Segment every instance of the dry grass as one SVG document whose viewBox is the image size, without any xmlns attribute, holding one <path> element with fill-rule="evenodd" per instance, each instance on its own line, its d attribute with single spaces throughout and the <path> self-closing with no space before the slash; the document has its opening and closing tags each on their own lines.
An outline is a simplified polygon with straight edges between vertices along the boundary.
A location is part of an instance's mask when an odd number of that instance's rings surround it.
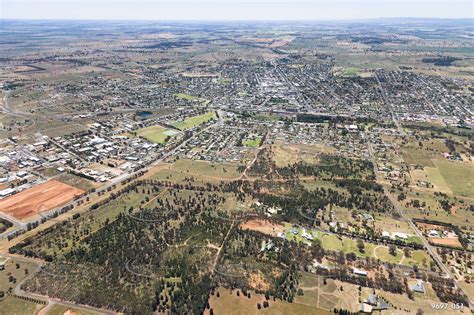
<svg viewBox="0 0 474 315">
<path fill-rule="evenodd" d="M 231 291 L 220 287 L 218 290 L 220 297 L 215 294 L 210 297 L 209 303 L 215 314 L 242 315 L 247 315 L 256 314 L 260 315 L 264 314 L 273 315 L 296 314 L 321 315 L 327 315 L 332 314 L 328 311 L 324 310 L 308 305 L 296 303 L 290 303 L 283 301 L 276 300 L 278 301 L 269 300 L 269 307 L 260 309 L 257 308 L 257 303 L 263 304 L 265 300 L 264 295 L 256 294 L 252 292 L 250 299 L 241 293 L 237 297 L 237 290 Z M 209 310 L 205 309 L 204 315 L 209 315 Z"/>
</svg>

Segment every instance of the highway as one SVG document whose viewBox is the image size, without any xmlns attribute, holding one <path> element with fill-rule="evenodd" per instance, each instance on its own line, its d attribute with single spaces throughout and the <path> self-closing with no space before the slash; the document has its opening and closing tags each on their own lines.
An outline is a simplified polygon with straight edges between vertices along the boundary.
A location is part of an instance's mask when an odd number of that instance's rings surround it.
<svg viewBox="0 0 474 315">
<path fill-rule="evenodd" d="M 385 186 L 383 184 L 384 193 L 391 202 L 396 210 L 404 221 L 406 221 L 420 239 L 433 260 L 434 260 L 444 274 L 453 281 L 455 288 L 459 289 L 467 298 L 469 303 L 469 307 L 473 308 L 474 305 L 470 297 L 463 288 L 458 285 L 455 277 L 447 266 L 445 265 L 433 246 L 430 244 L 423 234 L 406 214 L 402 208 L 392 195 L 391 195 Z M 369 135 L 366 134 L 366 138 L 368 142 L 368 148 L 370 156 L 372 161 L 373 167 L 374 172 L 379 183 L 382 181 L 378 172 L 378 168 L 374 151 Z"/>
<path fill-rule="evenodd" d="M 444 274 L 453 281 L 455 287 L 461 291 L 467 298 L 471 309 L 474 305 L 470 297 L 463 288 L 458 285 L 455 277 L 447 266 L 442 261 L 440 257 L 432 245 L 428 241 L 423 234 L 406 214 L 392 195 L 388 192 L 386 187 L 383 185 L 385 195 L 389 198 L 395 209 L 404 221 L 406 221 L 415 233 L 422 241 L 423 244 L 433 260 L 434 260 Z M 406 134 L 399 122 L 391 104 L 389 102 L 385 91 L 376 72 L 375 77 L 378 83 L 381 94 L 385 103 L 391 114 L 392 119 L 398 130 L 401 135 L 405 136 Z M 378 172 L 378 168 L 372 143 L 371 143 L 369 135 L 366 134 L 366 138 L 368 142 L 369 153 L 373 164 L 374 172 L 377 178 L 377 181 L 381 181 Z"/>
<path fill-rule="evenodd" d="M 29 276 L 19 283 L 17 285 L 14 290 L 16 295 L 38 299 L 42 300 L 47 302 L 47 306 L 43 309 L 41 314 L 45 314 L 54 304 L 62 305 L 71 308 L 87 311 L 93 311 L 108 314 L 116 314 L 116 313 L 108 310 L 100 309 L 85 305 L 78 304 L 48 297 L 32 293 L 26 292 L 21 289 L 21 285 L 31 277 L 39 270 L 40 270 L 44 262 L 38 259 L 32 258 L 22 257 L 15 255 L 13 255 L 6 253 L 8 246 L 0 254 L 1 256 L 15 259 L 20 261 L 35 262 L 39 267 L 36 272 L 32 272 Z M 102 187 L 93 192 L 91 192 L 78 199 L 71 202 L 65 205 L 61 206 L 61 208 L 69 205 L 77 206 L 82 201 L 93 196 L 105 191 L 114 185 L 118 184 L 122 181 L 132 178 L 142 172 L 150 169 L 160 164 L 167 158 L 173 155 L 195 137 L 207 130 L 223 123 L 222 113 L 219 113 L 219 117 L 217 121 L 202 129 L 196 132 L 189 138 L 183 141 L 173 149 L 168 152 L 145 168 L 131 173 L 126 173 L 114 178 Z M 65 221 L 68 218 L 64 218 Z"/>
<path fill-rule="evenodd" d="M 113 178 L 109 181 L 99 188 L 92 192 L 89 192 L 81 197 L 59 207 L 48 211 L 48 214 L 51 214 L 61 209 L 70 205 L 77 206 L 88 199 L 100 194 L 98 193 L 106 192 L 110 188 L 115 185 L 119 184 L 123 181 L 132 178 L 137 175 L 144 171 L 151 169 L 161 163 L 167 158 L 173 155 L 195 137 L 209 129 L 215 126 L 223 123 L 222 112 L 220 112 L 219 117 L 216 122 L 196 132 L 189 138 L 183 141 L 173 149 L 167 152 L 146 167 L 142 169 L 129 173 L 125 173 Z M 26 228 L 26 224 L 9 216 L 5 215 L 0 212 L 0 216 L 1 216 L 8 220 L 13 222 L 17 230 Z M 6 237 L 6 235 L 2 235 L 2 237 Z M 41 218 L 37 219 L 41 221 Z M 13 231 L 8 234 L 15 232 Z"/>
</svg>

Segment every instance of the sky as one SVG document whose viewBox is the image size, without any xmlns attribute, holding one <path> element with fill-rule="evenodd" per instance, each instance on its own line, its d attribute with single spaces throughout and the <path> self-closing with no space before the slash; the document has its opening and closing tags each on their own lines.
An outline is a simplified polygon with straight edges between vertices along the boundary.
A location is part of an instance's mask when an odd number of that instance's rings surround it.
<svg viewBox="0 0 474 315">
<path fill-rule="evenodd" d="M 447 18 L 474 18 L 474 0 L 253 0 L 105 0 L 0 0 L 0 19 L 85 19 L 108 20 L 204 20 L 208 21 L 241 20 L 339 20 L 377 18 L 382 17 L 424 17 Z"/>
</svg>

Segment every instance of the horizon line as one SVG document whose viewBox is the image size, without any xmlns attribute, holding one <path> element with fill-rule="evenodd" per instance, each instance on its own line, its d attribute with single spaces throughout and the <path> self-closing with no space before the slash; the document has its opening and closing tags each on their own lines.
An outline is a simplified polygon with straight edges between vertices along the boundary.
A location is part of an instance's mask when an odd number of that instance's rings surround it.
<svg viewBox="0 0 474 315">
<path fill-rule="evenodd" d="M 131 22 L 322 22 L 336 22 L 359 21 L 393 20 L 468 20 L 474 20 L 474 17 L 405 17 L 401 16 L 397 17 L 389 17 L 379 16 L 381 17 L 336 19 L 331 18 L 305 19 L 221 19 L 223 20 L 217 19 L 148 19 L 106 18 L 31 18 L 6 18 L 0 17 L 0 21 L 85 21 L 83 22 L 89 21 L 120 22 L 124 21 Z"/>
</svg>

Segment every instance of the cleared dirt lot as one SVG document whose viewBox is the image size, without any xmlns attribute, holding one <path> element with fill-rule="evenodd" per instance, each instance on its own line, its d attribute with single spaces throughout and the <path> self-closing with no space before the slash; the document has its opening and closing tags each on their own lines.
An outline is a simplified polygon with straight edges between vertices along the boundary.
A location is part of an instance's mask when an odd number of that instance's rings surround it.
<svg viewBox="0 0 474 315">
<path fill-rule="evenodd" d="M 462 247 L 462 245 L 457 238 L 429 238 L 430 242 L 437 245 L 445 245 L 457 247 Z"/>
<path fill-rule="evenodd" d="M 4 199 L 0 200 L 0 211 L 19 219 L 22 219 L 49 210 L 62 205 L 72 200 L 76 196 L 82 195 L 85 191 L 71 186 L 55 180 L 51 180 Z"/>
<path fill-rule="evenodd" d="M 247 230 L 252 230 L 267 234 L 274 236 L 277 236 L 278 233 L 282 233 L 285 231 L 285 227 L 281 225 L 271 223 L 270 221 L 264 220 L 249 220 L 241 225 L 242 229 Z"/>
</svg>

